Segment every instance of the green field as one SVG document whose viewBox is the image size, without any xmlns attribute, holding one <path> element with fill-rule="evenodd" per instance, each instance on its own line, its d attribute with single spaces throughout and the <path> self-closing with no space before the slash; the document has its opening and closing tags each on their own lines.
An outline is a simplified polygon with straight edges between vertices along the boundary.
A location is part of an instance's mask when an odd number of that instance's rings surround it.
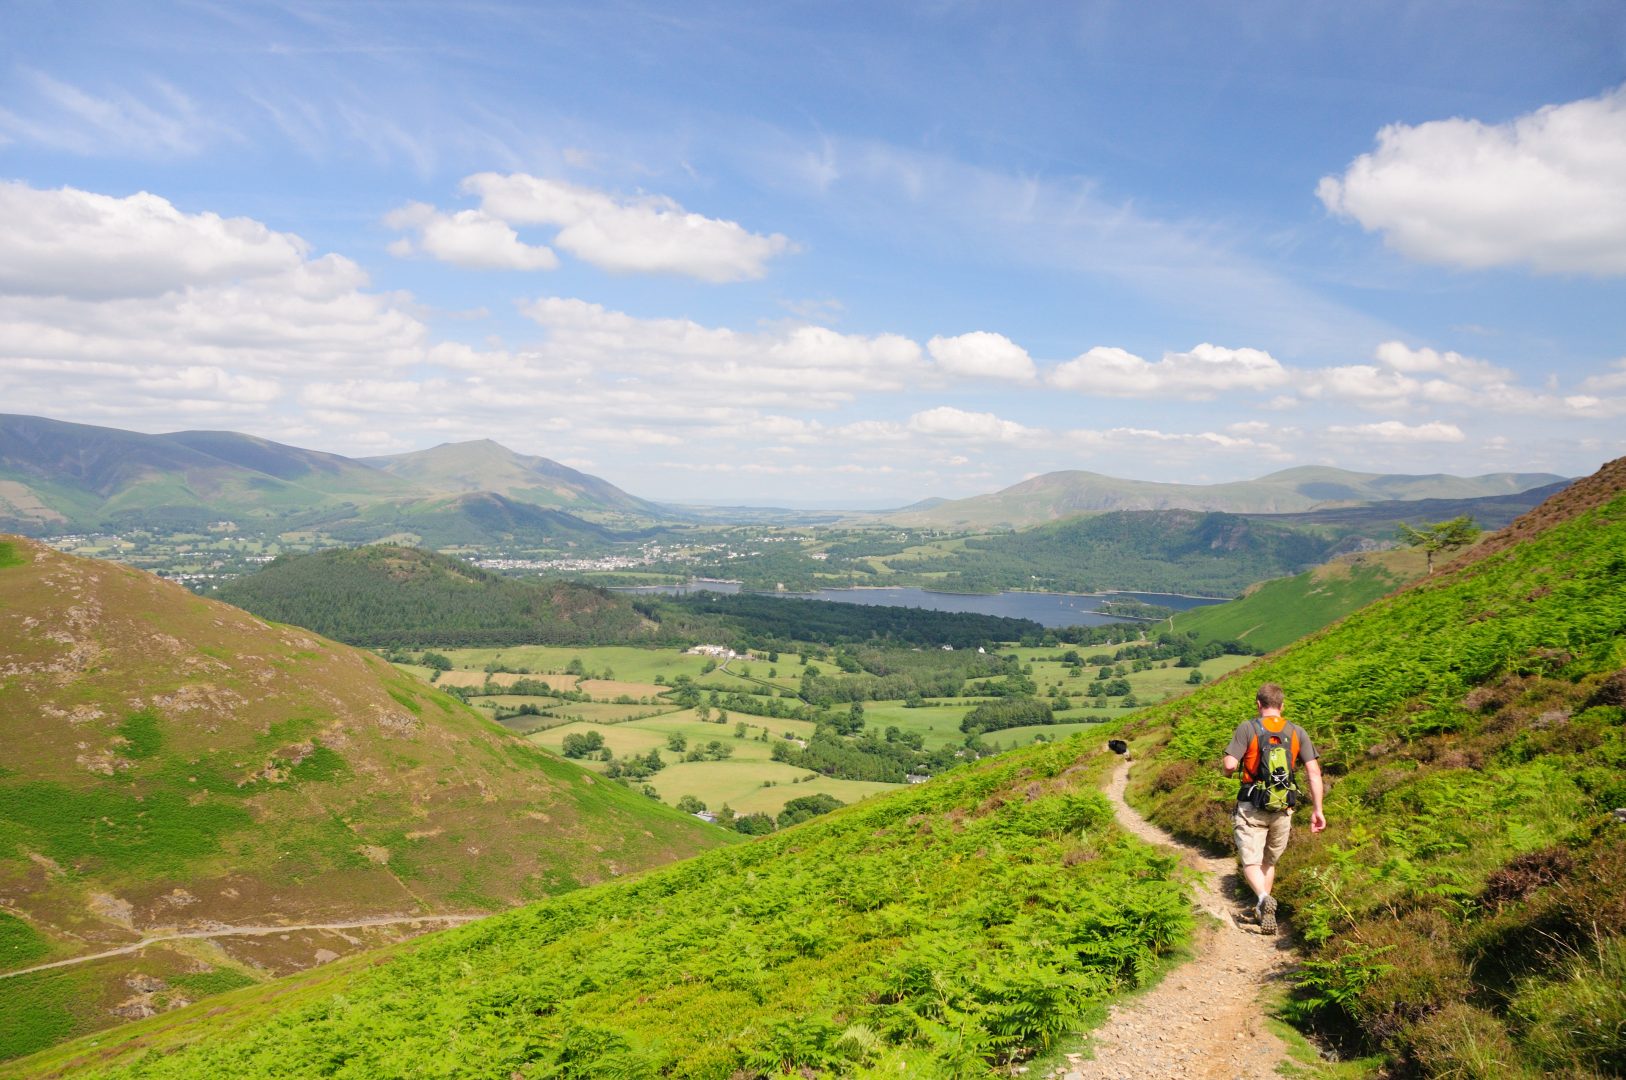
<svg viewBox="0 0 1626 1080">
<path fill-rule="evenodd" d="M 919 733 L 924 739 L 926 749 L 962 744 L 966 735 L 958 728 L 961 720 L 969 710 L 967 706 L 934 704 L 915 708 L 906 708 L 901 701 L 865 703 L 866 725 L 872 729 L 882 731 L 889 726 L 897 726 L 901 731 Z"/>
<path fill-rule="evenodd" d="M 707 742 L 713 739 L 725 740 L 736 747 L 736 756 L 745 752 L 740 744 L 752 741 L 765 730 L 771 738 L 779 737 L 788 732 L 799 738 L 811 738 L 815 727 L 812 721 L 759 717 L 733 712 L 724 724 L 703 721 L 691 710 L 685 710 L 637 722 L 640 727 L 663 733 L 681 733 L 691 741 Z M 735 725 L 740 722 L 747 723 L 749 735 L 748 740 L 733 740 Z"/>
<path fill-rule="evenodd" d="M 709 657 L 686 654 L 678 650 L 621 646 L 582 647 L 510 646 L 501 648 L 478 648 L 442 650 L 456 668 L 480 671 L 495 663 L 514 670 L 526 668 L 535 673 L 563 673 L 572 660 L 579 660 L 589 672 L 601 675 L 608 669 L 615 679 L 633 682 L 653 683 L 658 675 L 669 684 L 676 675 L 685 674 L 698 679 L 709 661 Z M 771 664 L 767 660 L 733 661 L 730 666 L 736 669 L 748 668 L 754 676 L 766 679 L 769 668 L 777 668 L 786 688 L 793 688 L 802 673 L 799 658 L 794 654 L 782 654 L 779 662 Z"/>
<path fill-rule="evenodd" d="M 879 791 L 894 790 L 898 785 L 833 780 L 786 764 L 762 760 L 752 763 L 747 767 L 731 762 L 682 762 L 662 770 L 649 781 L 667 802 L 674 803 L 684 795 L 694 795 L 714 811 L 726 804 L 739 813 L 759 811 L 775 814 L 791 799 L 824 791 L 846 801 Z M 815 777 L 803 783 L 795 782 L 807 777 Z"/>
<path fill-rule="evenodd" d="M 596 732 L 603 738 L 605 746 L 618 756 L 642 755 L 653 749 L 665 750 L 666 740 L 662 734 L 648 731 L 631 723 L 606 725 L 586 722 L 572 722 L 529 735 L 529 741 L 560 754 L 566 735 Z M 581 759 L 578 764 L 600 771 L 604 769 L 604 763 L 591 759 Z"/>
<path fill-rule="evenodd" d="M 765 679 L 770 667 L 778 672 L 773 683 L 787 689 L 797 688 L 804 665 L 797 653 L 781 653 L 779 662 L 735 660 L 704 675 L 697 675 L 708 659 L 670 649 L 520 647 L 516 648 L 446 650 L 456 669 L 441 677 L 442 683 L 482 684 L 487 664 L 524 667 L 561 688 L 579 687 L 597 699 L 587 704 L 505 694 L 472 698 L 477 707 L 531 703 L 544 707 L 548 716 L 512 718 L 507 722 L 534 744 L 561 753 L 565 736 L 597 731 L 618 759 L 659 751 L 666 767 L 632 786 L 647 784 L 669 805 L 690 794 L 714 810 L 726 804 L 738 812 L 776 812 L 792 798 L 821 792 L 848 801 L 899 785 L 832 778 L 772 760 L 772 744 L 787 734 L 806 741 L 816 728 L 811 721 L 766 718 L 732 710 L 723 724 L 701 720 L 696 712 L 667 705 L 652 680 L 692 672 L 700 689 L 742 693 L 757 685 L 743 676 Z M 1056 713 L 1057 724 L 1027 726 L 988 733 L 983 743 L 1003 749 L 1029 745 L 1042 735 L 1054 739 L 1127 715 L 1120 698 L 1108 698 L 1105 709 L 1089 705 L 1096 668 L 1086 667 L 1077 679 L 1065 663 L 1043 659 L 1068 651 L 1062 648 L 1012 650 L 1031 670 L 1044 698 L 1065 694 L 1073 707 Z M 960 721 L 981 699 L 967 696 L 908 709 L 901 700 L 863 702 L 866 729 L 880 734 L 890 727 L 921 735 L 925 750 L 959 747 L 966 741 Z M 1169 665 L 1124 674 L 1140 704 L 1151 704 L 1191 692 L 1190 669 Z M 731 749 L 728 760 L 687 762 L 667 745 L 672 734 L 683 735 L 690 750 L 716 739 Z M 1203 662 L 1199 669 L 1208 683 L 1252 661 L 1252 657 L 1224 656 Z M 614 682 L 556 675 L 574 660 L 592 674 L 613 673 Z M 613 704 L 607 699 L 620 693 L 656 704 Z M 833 660 L 813 661 L 824 674 L 842 677 Z M 578 763 L 602 774 L 607 766 L 594 755 Z M 744 722 L 749 730 L 746 739 L 734 738 L 735 725 Z M 497 674 L 499 684 L 524 676 Z M 1084 655 L 1116 650 L 1079 648 Z M 428 669 L 402 664 L 403 669 L 428 673 Z"/>
<path fill-rule="evenodd" d="M 723 724 L 701 721 L 693 710 L 683 710 L 652 718 L 615 723 L 569 723 L 531 734 L 529 741 L 560 753 L 566 736 L 597 731 L 617 758 L 644 754 L 656 749 L 668 765 L 647 780 L 665 803 L 674 804 L 684 795 L 693 795 L 714 811 L 726 803 L 740 813 L 761 811 L 776 814 L 790 799 L 822 792 L 849 802 L 898 785 L 834 779 L 771 760 L 772 742 L 758 739 L 764 733 L 776 741 L 788 732 L 802 739 L 813 735 L 812 722 L 733 715 Z M 689 749 L 697 749 L 714 740 L 728 747 L 732 755 L 724 761 L 683 761 L 683 753 L 670 751 L 667 740 L 674 734 L 685 737 Z M 590 757 L 578 763 L 601 773 L 607 764 Z M 738 722 L 747 723 L 748 736 L 742 740 L 733 735 Z"/>
<path fill-rule="evenodd" d="M 673 711 L 675 707 L 665 703 L 658 705 L 632 704 L 620 704 L 600 702 L 558 702 L 549 707 L 548 712 L 553 716 L 581 720 L 599 724 L 617 724 Z M 506 699 L 512 696 L 503 695 Z"/>
</svg>

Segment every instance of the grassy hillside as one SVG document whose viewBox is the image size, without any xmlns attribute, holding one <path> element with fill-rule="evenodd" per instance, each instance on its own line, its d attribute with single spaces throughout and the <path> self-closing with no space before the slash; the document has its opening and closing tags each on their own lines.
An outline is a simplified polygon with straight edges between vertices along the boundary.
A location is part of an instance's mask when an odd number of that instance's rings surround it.
<svg viewBox="0 0 1626 1080">
<path fill-rule="evenodd" d="M 1184 510 L 1111 512 L 1073 519 L 1020 532 L 967 540 L 961 550 L 938 559 L 920 558 L 908 564 L 912 572 L 946 571 L 935 587 L 948 590 L 981 591 L 1015 588 L 1086 592 L 1108 589 L 1231 595 L 1262 579 L 1298 572 L 1325 560 L 1337 542 L 1331 538 L 1235 515 Z"/>
<path fill-rule="evenodd" d="M 1097 786 L 1107 757 L 1072 746 L 1034 748 L 954 773 L 943 781 L 849 808 L 744 846 L 723 850 L 625 882 L 587 890 L 433 937 L 370 962 L 342 965 L 132 1027 L 121 1045 L 75 1046 L 24 1066 L 36 1076 L 85 1065 L 89 1074 L 157 1077 L 343 1075 L 355 1076 L 682 1077 L 709 1080 L 776 1075 L 969 1077 L 1053 1039 L 1156 968 L 1158 957 L 1185 938 L 1192 919 L 1168 859 L 1119 834 Z"/>
<path fill-rule="evenodd" d="M 247 520 L 285 519 L 348 505 L 347 500 L 369 501 L 411 491 L 397 479 L 350 460 L 227 432 L 193 432 L 153 435 L 18 415 L 0 415 L 0 479 L 10 510 L 0 507 L 0 526 L 56 531 L 66 528 L 122 527 L 138 523 L 187 528 L 225 517 Z"/>
<path fill-rule="evenodd" d="M 403 499 L 381 502 L 317 524 L 321 531 L 334 540 L 345 543 L 364 543 L 388 536 L 415 535 L 419 543 L 432 548 L 484 548 L 518 546 L 537 549 L 567 550 L 583 544 L 598 546 L 616 538 L 614 533 L 573 515 L 554 509 L 546 509 L 491 493 L 472 493 L 421 499 Z"/>
<path fill-rule="evenodd" d="M 1500 529 L 1563 490 L 1571 481 L 1563 480 L 1514 493 L 1453 499 L 1439 498 L 1376 501 L 1353 505 L 1332 504 L 1303 512 L 1257 515 L 1272 523 L 1297 526 L 1308 525 L 1324 526 L 1336 534 L 1388 538 L 1393 536 L 1399 523 L 1417 525 L 1469 516 L 1484 530 Z"/>
<path fill-rule="evenodd" d="M 446 493 L 491 492 L 520 502 L 575 511 L 610 511 L 652 518 L 669 516 L 660 506 L 630 495 L 604 480 L 539 456 L 519 454 L 488 439 L 446 444 L 421 451 L 364 459 L 365 463 L 427 491 Z"/>
<path fill-rule="evenodd" d="M 1281 471 L 1253 480 L 1210 485 L 1162 483 L 1124 479 L 1082 471 L 1059 471 L 1045 474 L 990 494 L 907 508 L 884 516 L 888 524 L 960 529 L 1024 528 L 1089 512 L 1179 509 L 1254 514 L 1303 512 L 1319 504 L 1425 499 L 1459 499 L 1510 494 L 1562 480 L 1553 474 L 1500 473 L 1468 478 L 1440 474 L 1417 476 L 1360 473 L 1325 467 L 1305 467 Z"/>
<path fill-rule="evenodd" d="M 411 547 L 379 545 L 279 557 L 259 572 L 227 583 L 215 593 L 219 598 L 268 619 L 295 624 L 352 644 L 371 646 L 423 645 L 452 646 L 616 642 L 643 637 L 649 627 L 627 599 L 594 588 L 560 581 L 523 581 L 501 577 L 448 557 Z"/>
<path fill-rule="evenodd" d="M 1408 548 L 1382 552 L 1347 555 L 1298 575 L 1265 581 L 1234 601 L 1179 613 L 1172 618 L 1175 631 L 1195 631 L 1203 641 L 1240 640 L 1266 651 L 1277 649 L 1324 627 L 1425 573 L 1424 554 Z"/>
<path fill-rule="evenodd" d="M 1444 570 L 1249 669 L 1247 674 L 1146 714 L 1133 725 L 1157 755 L 1137 771 L 1138 798 L 1162 823 L 1219 846 L 1227 842 L 1233 786 L 1211 766 L 1234 724 L 1251 712 L 1251 690 L 1267 678 L 1286 687 L 1288 715 L 1306 726 L 1321 747 L 1331 783 L 1328 832 L 1290 847 L 1277 892 L 1311 949 L 1292 1008 L 1302 1020 L 1355 1043 L 1371 1043 L 1422 1075 L 1462 1077 L 1601 1076 L 1626 1072 L 1626 828 L 1609 811 L 1626 805 L 1626 471 L 1625 458 L 1571 487 Z"/>
<path fill-rule="evenodd" d="M 193 431 L 154 435 L 22 415 L 0 414 L 0 528 L 50 535 L 64 531 L 133 528 L 194 529 L 220 519 L 233 519 L 245 531 L 275 534 L 289 529 L 325 533 L 331 541 L 364 542 L 407 531 L 436 546 L 515 543 L 562 548 L 605 539 L 605 531 L 561 509 L 632 521 L 664 516 L 660 507 L 629 495 L 603 480 L 544 459 L 519 455 L 490 442 L 459 444 L 392 458 L 358 460 L 287 445 L 231 431 Z"/>
<path fill-rule="evenodd" d="M 375 657 L 297 629 L 275 626 L 137 571 L 9 538 L 0 543 L 0 833 L 0 972 L 108 950 L 171 929 L 315 923 L 356 918 L 495 910 L 701 851 L 725 839 L 714 829 L 543 753 Z M 378 943 L 378 934 L 310 931 L 270 937 L 174 943 L 103 961 L 0 981 L 0 1058 L 27 1052 L 69 1036 Z"/>
</svg>

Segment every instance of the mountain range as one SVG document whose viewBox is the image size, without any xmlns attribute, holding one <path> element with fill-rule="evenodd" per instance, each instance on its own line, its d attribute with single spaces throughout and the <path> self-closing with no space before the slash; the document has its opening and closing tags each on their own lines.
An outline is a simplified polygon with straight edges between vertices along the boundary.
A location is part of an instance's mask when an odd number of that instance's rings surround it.
<svg viewBox="0 0 1626 1080">
<path fill-rule="evenodd" d="M 1181 509 L 1248 514 L 1279 514 L 1376 502 L 1434 499 L 1455 500 L 1514 494 L 1565 481 L 1563 477 L 1542 473 L 1496 473 L 1473 477 L 1363 473 L 1322 466 L 1305 466 L 1275 472 L 1254 480 L 1207 485 L 1179 484 L 1122 479 L 1084 471 L 1058 471 L 1044 474 L 990 494 L 945 501 L 926 500 L 879 517 L 888 525 L 950 529 L 1021 529 L 1087 513 Z"/>
<path fill-rule="evenodd" d="M 611 539 L 605 528 L 643 527 L 656 522 L 785 521 L 799 516 L 785 511 L 680 507 L 636 497 L 603 480 L 544 457 L 520 454 L 489 440 L 454 443 L 397 455 L 350 459 L 234 432 L 192 431 L 153 435 L 29 416 L 0 414 L 0 527 L 33 536 L 145 526 L 191 530 L 228 518 L 247 531 L 311 530 L 348 544 L 405 536 L 431 548 L 509 542 L 528 546 L 566 548 Z M 1550 473 L 1496 473 L 1479 476 L 1372 474 L 1308 465 L 1245 481 L 1209 485 L 1156 483 L 1075 471 L 1050 472 L 993 493 L 955 500 L 930 499 L 887 513 L 852 521 L 959 530 L 1018 529 L 1086 514 L 1117 510 L 1191 510 L 1254 514 L 1296 513 L 1395 500 L 1457 500 L 1516 494 L 1565 480 Z M 803 515 L 800 520 L 828 519 L 831 514 Z"/>
<path fill-rule="evenodd" d="M 0 527 L 34 535 L 135 526 L 194 528 L 225 518 L 247 529 L 316 529 L 347 541 L 361 541 L 409 531 L 431 546 L 482 542 L 498 536 L 529 541 L 603 539 L 609 534 L 582 515 L 615 522 L 671 517 L 658 505 L 631 496 L 605 481 L 544 458 L 517 454 L 489 441 L 449 444 L 398 456 L 357 459 L 313 451 L 234 432 L 192 431 L 153 435 L 20 415 L 0 415 Z"/>
</svg>

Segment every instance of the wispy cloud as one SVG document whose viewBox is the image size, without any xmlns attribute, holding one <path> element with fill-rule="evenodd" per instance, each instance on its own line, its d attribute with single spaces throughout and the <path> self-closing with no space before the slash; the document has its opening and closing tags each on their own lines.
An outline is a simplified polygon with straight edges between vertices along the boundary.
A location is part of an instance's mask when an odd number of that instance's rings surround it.
<svg viewBox="0 0 1626 1080">
<path fill-rule="evenodd" d="M 142 86 L 95 92 L 35 70 L 24 70 L 21 81 L 30 92 L 27 99 L 0 110 L 0 132 L 14 140 L 88 156 L 186 157 L 198 154 L 214 141 L 241 141 L 238 132 L 196 104 L 189 95 L 165 80 L 147 79 Z"/>
</svg>

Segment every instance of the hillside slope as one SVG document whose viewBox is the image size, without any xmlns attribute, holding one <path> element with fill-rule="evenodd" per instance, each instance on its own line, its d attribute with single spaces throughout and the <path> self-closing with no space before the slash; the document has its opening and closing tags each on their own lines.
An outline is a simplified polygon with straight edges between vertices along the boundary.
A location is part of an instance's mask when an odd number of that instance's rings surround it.
<svg viewBox="0 0 1626 1080">
<path fill-rule="evenodd" d="M 648 635 L 645 621 L 626 598 L 598 589 L 569 582 L 510 579 L 423 549 L 388 544 L 279 557 L 259 572 L 225 583 L 215 596 L 270 620 L 295 624 L 348 643 L 365 646 L 437 645 L 450 647 L 520 644 L 585 644 L 625 641 Z"/>
<path fill-rule="evenodd" d="M 234 516 L 250 519 L 282 518 L 345 505 L 346 499 L 369 500 L 411 492 L 401 481 L 351 460 L 228 432 L 188 432 L 154 435 L 19 415 L 0 416 L 0 527 L 50 531 L 141 523 L 183 527 Z"/>
<path fill-rule="evenodd" d="M 1033 747 L 760 839 L 621 882 L 561 897 L 378 956 L 363 958 L 133 1026 L 119 1045 L 77 1045 L 20 1065 L 35 1077 L 70 1072 L 146 1077 L 297 1076 L 336 1072 L 348 1076 L 739 1078 L 776 1076 L 971 1077 L 1068 1032 L 1107 999 L 1157 970 L 1158 957 L 1188 936 L 1192 919 L 1184 887 L 1171 880 L 1174 860 L 1120 834 L 1098 785 L 1113 756 L 1103 751 L 1082 762 L 1076 747 Z"/>
<path fill-rule="evenodd" d="M 147 574 L 6 537 L 0 544 L 0 815 L 0 972 L 110 949 L 167 929 L 315 923 L 373 916 L 491 911 L 697 852 L 725 840 L 718 831 L 534 749 L 372 656 L 297 629 L 272 626 Z M 360 932 L 225 940 L 214 946 L 181 944 L 0 982 L 0 1057 L 23 1053 L 70 1035 L 349 952 L 380 939 Z"/>
<path fill-rule="evenodd" d="M 0 528 L 44 536 L 69 531 L 131 528 L 188 529 L 231 518 L 246 532 L 274 534 L 286 530 L 312 530 L 339 542 L 365 542 L 408 531 L 432 546 L 519 544 L 565 548 L 583 541 L 603 541 L 610 534 L 574 514 L 583 512 L 610 519 L 643 522 L 671 514 L 600 479 L 542 458 L 517 454 L 489 441 L 446 445 L 418 453 L 378 459 L 353 459 L 229 431 L 187 431 L 155 435 L 23 415 L 0 414 Z"/>
<path fill-rule="evenodd" d="M 1201 641 L 1240 640 L 1268 652 L 1288 644 L 1326 626 L 1425 573 L 1425 556 L 1415 549 L 1399 548 L 1380 552 L 1362 552 L 1341 556 L 1297 575 L 1264 581 L 1233 601 L 1180 612 L 1173 617 L 1173 629 L 1180 632 L 1195 631 Z"/>
<path fill-rule="evenodd" d="M 1234 514 L 1185 510 L 1111 512 L 1068 520 L 1017 532 L 967 540 L 961 550 L 936 558 L 916 558 L 908 564 L 913 572 L 946 571 L 935 587 L 951 591 L 988 591 L 1013 588 L 1089 592 L 1105 589 L 1193 593 L 1211 596 L 1235 595 L 1254 582 L 1300 571 L 1324 561 L 1340 542 L 1334 539 Z"/>
<path fill-rule="evenodd" d="M 1252 514 L 1272 514 L 1305 511 L 1317 505 L 1419 499 L 1458 499 L 1511 494 L 1563 480 L 1552 474 L 1499 473 L 1467 478 L 1441 474 L 1418 476 L 1362 473 L 1326 467 L 1302 467 L 1278 472 L 1253 480 L 1210 485 L 1178 484 L 1131 480 L 1075 470 L 1048 473 L 987 495 L 942 502 L 926 508 L 908 507 L 883 516 L 888 524 L 960 529 L 1024 528 L 1081 514 L 1111 511 L 1186 510 Z"/>
<path fill-rule="evenodd" d="M 495 493 L 472 493 L 415 499 L 400 499 L 374 504 L 342 518 L 320 523 L 320 530 L 336 541 L 359 544 L 408 533 L 418 538 L 418 543 L 434 548 L 504 549 L 511 546 L 565 550 L 582 545 L 597 546 L 615 538 L 615 533 L 572 514 L 517 501 Z"/>
<path fill-rule="evenodd" d="M 610 511 L 655 518 L 667 516 L 662 507 L 631 495 L 599 477 L 586 474 L 545 457 L 520 454 L 488 439 L 444 444 L 417 452 L 360 459 L 364 463 L 427 491 L 454 494 L 488 491 L 520 502 L 575 511 Z"/>
<path fill-rule="evenodd" d="M 1312 950 L 1291 1009 L 1303 1021 L 1356 1044 L 1374 1046 L 1421 1075 L 1473 1077 L 1600 1076 L 1626 1071 L 1626 827 L 1611 814 L 1626 798 L 1626 458 L 1582 479 L 1441 571 L 1201 693 L 1142 715 L 1132 726 L 1158 756 L 1136 776 L 1139 799 L 1163 825 L 1220 847 L 1227 842 L 1234 787 L 1211 766 L 1238 720 L 1251 714 L 1252 689 L 1267 679 L 1287 688 L 1287 714 L 1312 732 L 1331 780 L 1326 834 L 1298 837 L 1284 861 L 1276 893 Z"/>
</svg>

